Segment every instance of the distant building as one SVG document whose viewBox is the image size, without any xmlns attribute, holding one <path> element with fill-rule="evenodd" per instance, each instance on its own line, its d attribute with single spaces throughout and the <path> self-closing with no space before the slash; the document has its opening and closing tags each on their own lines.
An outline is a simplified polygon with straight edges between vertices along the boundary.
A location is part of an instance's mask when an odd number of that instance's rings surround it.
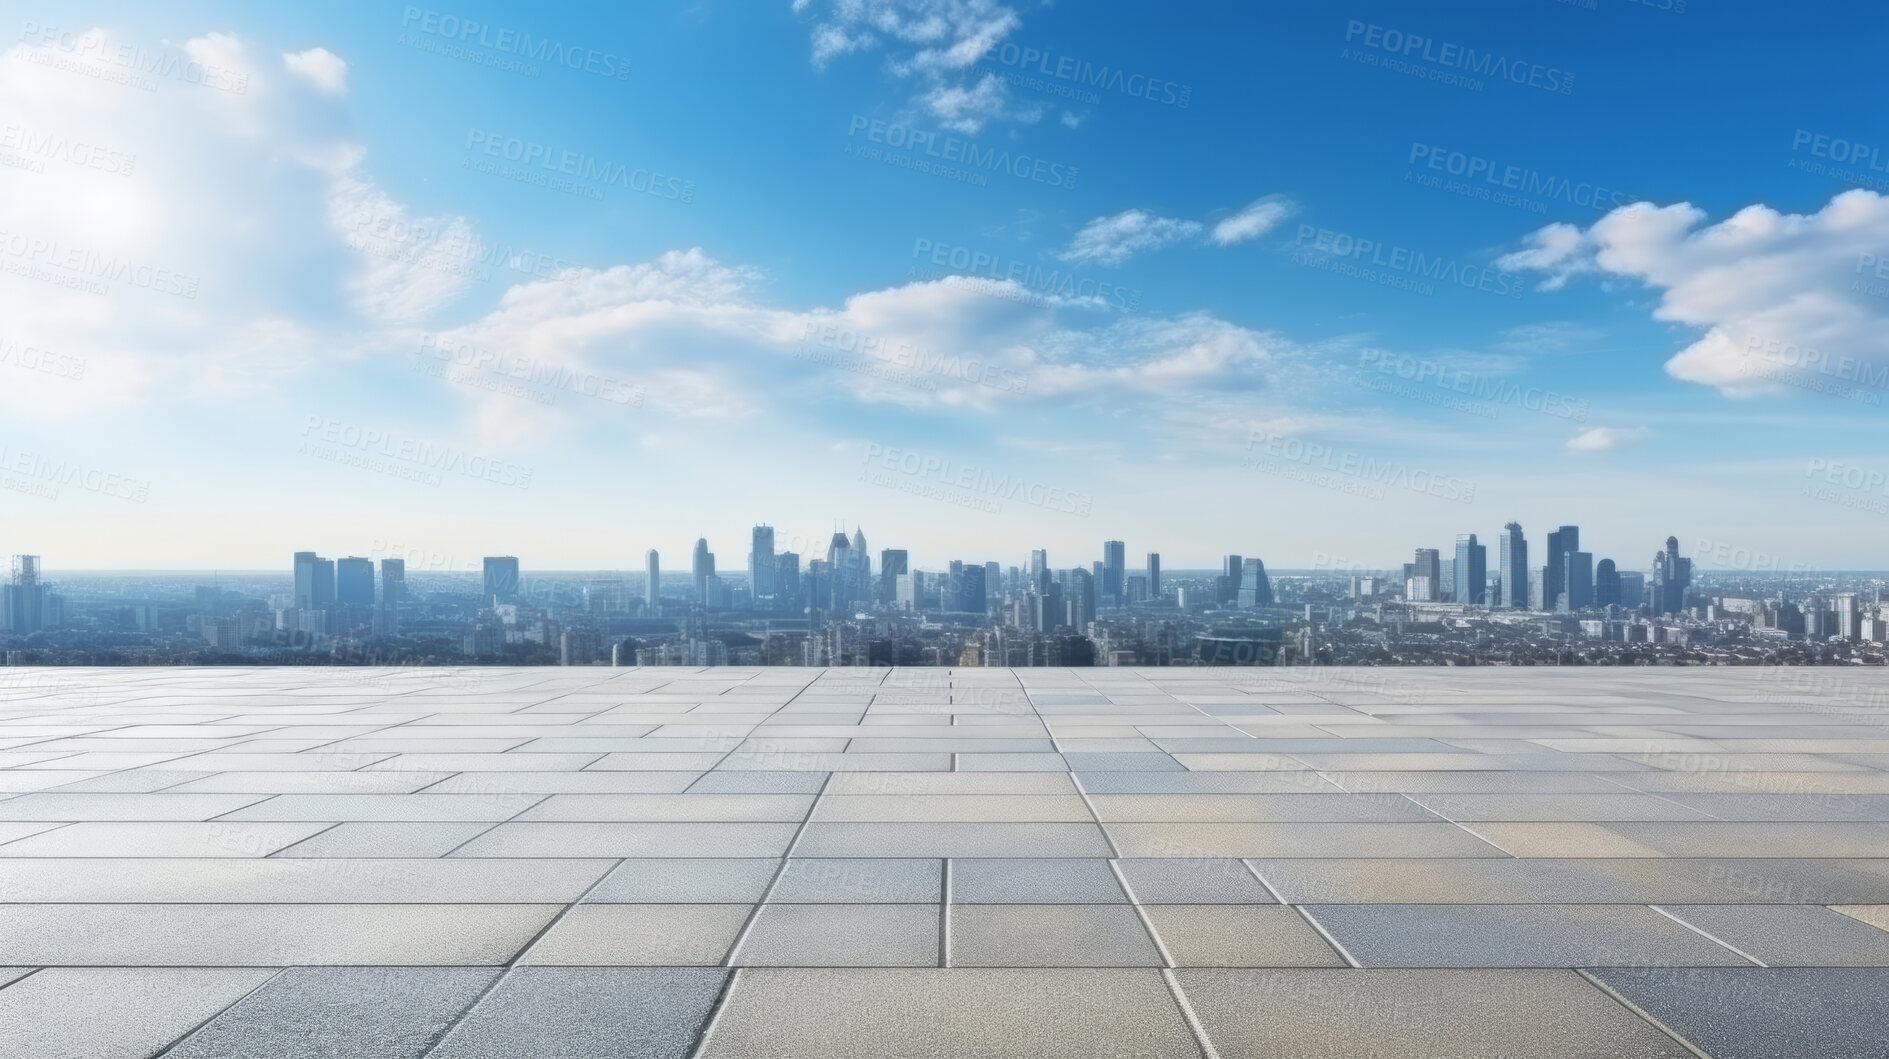
<svg viewBox="0 0 1889 1059">
<path fill-rule="evenodd" d="M 884 604 L 895 604 L 898 598 L 898 579 L 908 574 L 908 552 L 902 549 L 884 549 L 881 553 L 877 601 Z"/>
<path fill-rule="evenodd" d="M 715 570 L 714 557 L 705 538 L 699 538 L 694 548 L 692 559 L 692 567 L 694 598 L 697 603 L 706 606 L 709 601 L 708 579 L 714 576 Z"/>
<path fill-rule="evenodd" d="M 1471 533 L 1458 536 L 1456 540 L 1456 553 L 1454 563 L 1454 601 L 1460 604 L 1487 605 L 1486 546 L 1479 543 L 1475 534 Z"/>
<path fill-rule="evenodd" d="M 1691 560 L 1678 555 L 1678 542 L 1676 537 L 1668 537 L 1665 549 L 1654 556 L 1652 574 L 1647 586 L 1650 591 L 1653 611 L 1657 614 L 1676 614 L 1686 609 L 1686 599 L 1692 576 Z"/>
<path fill-rule="evenodd" d="M 362 557 L 347 557 L 336 561 L 336 601 L 345 606 L 372 607 L 376 600 L 373 560 Z"/>
<path fill-rule="evenodd" d="M 1494 604 L 1499 607 L 1525 609 L 1530 605 L 1528 586 L 1529 581 L 1528 550 L 1522 528 L 1517 522 L 1511 521 L 1505 525 L 1500 539 L 1497 594 Z"/>
<path fill-rule="evenodd" d="M 771 599 L 776 593 L 774 562 L 774 531 L 771 526 L 763 524 L 753 527 L 751 537 L 751 549 L 749 555 L 749 577 L 752 594 L 757 603 L 764 599 Z"/>
<path fill-rule="evenodd" d="M 507 604 L 516 602 L 521 583 L 519 560 L 513 556 L 490 556 L 483 559 L 482 596 L 488 604 Z"/>
<path fill-rule="evenodd" d="M 1255 558 L 1248 558 L 1243 561 L 1243 565 L 1238 600 L 1239 607 L 1243 609 L 1253 609 L 1270 606 L 1273 602 L 1273 596 L 1269 581 L 1262 560 Z"/>
<path fill-rule="evenodd" d="M 1101 593 L 1105 600 L 1116 603 L 1120 602 L 1125 589 L 1124 583 L 1125 571 L 1125 545 L 1123 541 L 1112 540 L 1104 542 L 1104 553 L 1101 578 Z"/>
<path fill-rule="evenodd" d="M 649 549 L 646 553 L 646 571 L 645 604 L 648 613 L 653 616 L 660 612 L 660 563 L 659 554 L 656 549 Z"/>
<path fill-rule="evenodd" d="M 1149 598 L 1158 599 L 1162 596 L 1161 579 L 1161 566 L 1159 553 L 1147 553 L 1146 563 Z"/>
</svg>

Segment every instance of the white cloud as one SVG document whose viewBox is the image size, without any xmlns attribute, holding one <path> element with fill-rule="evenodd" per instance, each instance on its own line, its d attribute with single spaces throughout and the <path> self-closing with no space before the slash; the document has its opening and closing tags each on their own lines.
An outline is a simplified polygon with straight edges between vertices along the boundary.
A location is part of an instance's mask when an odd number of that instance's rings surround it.
<svg viewBox="0 0 1889 1059">
<path fill-rule="evenodd" d="M 1136 254 L 1156 250 L 1175 242 L 1197 236 L 1202 230 L 1202 225 L 1193 221 L 1159 217 L 1141 209 L 1131 209 L 1112 216 L 1096 218 L 1080 229 L 1068 247 L 1058 255 L 1063 260 L 1073 262 L 1093 262 L 1107 266 L 1120 266 Z"/>
<path fill-rule="evenodd" d="M 1293 212 L 1294 207 L 1290 201 L 1278 196 L 1267 196 L 1253 202 L 1237 213 L 1218 222 L 1211 231 L 1210 238 L 1215 245 L 1225 247 L 1247 241 L 1264 234 Z"/>
<path fill-rule="evenodd" d="M 323 93 L 330 95 L 341 95 L 346 93 L 348 67 L 347 62 L 324 48 L 316 47 L 297 53 L 286 53 L 282 56 L 285 68 L 292 74 L 301 78 Z"/>
<path fill-rule="evenodd" d="M 1748 207 L 1723 222 L 1707 225 L 1704 211 L 1685 203 L 1664 207 L 1641 202 L 1611 211 L 1585 231 L 1568 224 L 1551 225 L 1532 234 L 1526 247 L 1502 258 L 1499 267 L 1544 272 L 1543 288 L 1557 288 L 1582 275 L 1627 276 L 1662 292 L 1652 316 L 1704 332 L 1665 364 L 1668 375 L 1742 397 L 1782 391 L 1787 385 L 1832 392 L 1889 381 L 1889 285 L 1874 277 L 1868 262 L 1889 256 L 1889 199 L 1862 189 L 1839 194 L 1815 214 L 1784 214 L 1763 205 Z"/>
<path fill-rule="evenodd" d="M 819 18 L 811 31 L 811 61 L 816 70 L 842 55 L 886 48 L 886 69 L 896 77 L 921 80 L 926 86 L 917 98 L 928 112 L 952 129 L 974 135 L 992 120 L 1038 121 L 1043 113 L 1042 107 L 1009 108 L 1006 84 L 992 74 L 974 78 L 972 66 L 1022 24 L 1014 10 L 994 0 L 827 0 L 794 0 L 791 6 L 797 15 Z"/>
<path fill-rule="evenodd" d="M 1650 431 L 1642 427 L 1624 428 L 1597 426 L 1582 430 L 1565 443 L 1564 448 L 1568 453 L 1587 454 L 1611 452 L 1646 436 Z"/>
</svg>

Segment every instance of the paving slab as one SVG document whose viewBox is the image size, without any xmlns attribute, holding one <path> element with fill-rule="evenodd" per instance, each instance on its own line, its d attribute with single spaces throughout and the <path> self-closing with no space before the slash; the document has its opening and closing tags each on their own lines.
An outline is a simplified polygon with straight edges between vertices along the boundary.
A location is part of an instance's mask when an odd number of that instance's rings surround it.
<svg viewBox="0 0 1889 1059">
<path fill-rule="evenodd" d="M 1753 968 L 1597 968 L 1591 972 L 1596 979 L 1716 1059 L 1756 1059 L 1786 1055 L 1797 1059 L 1842 1059 L 1889 1054 L 1889 968 Z"/>
<path fill-rule="evenodd" d="M 149 969 L 120 967 L 82 968 L 57 967 L 41 970 L 0 990 L 0 1039 L 12 1047 L 31 1046 L 17 1054 L 35 1059 L 146 1059 L 271 979 L 274 969 L 204 968 Z"/>
<path fill-rule="evenodd" d="M 234 1059 L 239 1056 L 278 1059 L 333 1059 L 344 1056 L 378 1059 L 418 1059 L 502 973 L 498 968 L 468 967 L 292 967 L 282 971 L 163 1053 L 167 1059 Z"/>
<path fill-rule="evenodd" d="M 689 1056 L 729 972 L 714 968 L 522 967 L 509 971 L 442 1039 L 427 1059 L 598 1059 L 684 1059 Z"/>
</svg>

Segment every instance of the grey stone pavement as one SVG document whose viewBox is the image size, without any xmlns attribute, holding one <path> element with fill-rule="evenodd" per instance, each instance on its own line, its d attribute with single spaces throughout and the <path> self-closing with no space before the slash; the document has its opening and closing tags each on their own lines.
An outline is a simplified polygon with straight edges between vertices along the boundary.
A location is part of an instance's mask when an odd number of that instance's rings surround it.
<svg viewBox="0 0 1889 1059">
<path fill-rule="evenodd" d="M 1889 672 L 1852 669 L 220 669 L 0 669 L 0 1055 L 28 1057 L 393 1057 L 1256 1056 L 1885 1056 L 1889 1046 Z"/>
</svg>

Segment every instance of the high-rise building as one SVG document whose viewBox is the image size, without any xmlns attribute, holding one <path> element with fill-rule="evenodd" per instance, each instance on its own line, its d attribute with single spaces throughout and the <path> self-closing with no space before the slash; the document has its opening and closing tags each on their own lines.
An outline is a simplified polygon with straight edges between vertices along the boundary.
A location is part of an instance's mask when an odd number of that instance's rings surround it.
<svg viewBox="0 0 1889 1059">
<path fill-rule="evenodd" d="M 1096 618 L 1096 580 L 1091 571 L 1077 567 L 1068 572 L 1069 591 L 1067 595 L 1072 614 L 1069 624 L 1080 630 Z"/>
<path fill-rule="evenodd" d="M 894 604 L 897 600 L 897 587 L 899 578 L 908 574 L 908 551 L 901 549 L 882 549 L 881 554 L 877 601 L 886 604 Z"/>
<path fill-rule="evenodd" d="M 899 610 L 916 612 L 921 609 L 923 600 L 922 575 L 903 573 L 895 577 L 895 605 Z"/>
<path fill-rule="evenodd" d="M 1569 613 L 1585 610 L 1594 604 L 1594 568 L 1592 552 L 1574 551 L 1566 554 L 1561 582 L 1563 589 L 1557 609 Z"/>
<path fill-rule="evenodd" d="M 777 597 L 783 601 L 781 609 L 798 613 L 802 605 L 800 559 L 800 554 L 792 552 L 782 552 L 776 556 L 775 568 Z"/>
<path fill-rule="evenodd" d="M 774 558 L 774 531 L 770 525 L 762 524 L 753 527 L 749 560 L 749 576 L 751 593 L 758 606 L 763 599 L 771 599 L 775 593 Z"/>
<path fill-rule="evenodd" d="M 1522 528 L 1516 521 L 1506 523 L 1499 541 L 1498 595 L 1494 602 L 1498 606 L 1524 610 L 1530 603 L 1528 588 L 1528 567 L 1527 545 Z"/>
<path fill-rule="evenodd" d="M 1245 558 L 1243 564 L 1238 601 L 1239 607 L 1243 609 L 1254 609 L 1272 605 L 1273 598 L 1269 580 L 1262 561 L 1257 558 Z"/>
<path fill-rule="evenodd" d="M 1105 600 L 1116 603 L 1120 602 L 1124 593 L 1125 559 L 1125 545 L 1123 541 L 1105 541 L 1103 563 L 1101 593 Z"/>
<path fill-rule="evenodd" d="M 660 563 L 659 554 L 656 549 L 649 549 L 646 553 L 646 571 L 645 604 L 647 610 L 652 616 L 660 612 Z"/>
<path fill-rule="evenodd" d="M 1215 601 L 1222 606 L 1233 606 L 1237 604 L 1242 579 L 1243 559 L 1240 555 L 1230 554 L 1224 557 L 1222 576 L 1225 580 L 1223 585 L 1218 585 L 1224 590 Z"/>
<path fill-rule="evenodd" d="M 1565 578 L 1568 554 L 1579 550 L 1579 530 L 1577 526 L 1563 525 L 1559 529 L 1548 534 L 1546 561 L 1544 565 L 1547 580 L 1544 585 L 1544 602 L 1546 610 L 1566 610 L 1561 597 L 1565 590 Z"/>
<path fill-rule="evenodd" d="M 1655 555 L 1651 579 L 1647 586 L 1651 594 L 1653 610 L 1658 614 L 1678 613 L 1685 609 L 1687 593 L 1691 580 L 1691 560 L 1678 555 L 1678 542 L 1676 537 L 1668 537 L 1664 551 Z"/>
<path fill-rule="evenodd" d="M 375 604 L 375 592 L 373 563 L 371 559 L 351 556 L 336 561 L 336 601 L 348 606 L 371 607 Z"/>
<path fill-rule="evenodd" d="M 1032 551 L 1028 571 L 1029 583 L 1040 592 L 1042 584 L 1049 571 L 1046 549 L 1037 549 Z"/>
<path fill-rule="evenodd" d="M 406 599 L 405 559 L 383 558 L 380 562 L 379 632 L 383 635 L 395 635 L 399 632 L 400 611 Z"/>
<path fill-rule="evenodd" d="M 1637 608 L 1645 604 L 1645 578 L 1643 573 L 1636 571 L 1623 571 L 1618 573 L 1619 602 L 1623 607 Z"/>
<path fill-rule="evenodd" d="M 300 610 L 311 609 L 315 604 L 315 581 L 317 564 L 322 560 L 314 551 L 300 551 L 294 553 L 293 560 L 294 584 L 293 591 L 293 608 Z"/>
<path fill-rule="evenodd" d="M 714 575 L 715 571 L 713 554 L 709 550 L 707 539 L 703 537 L 698 539 L 693 551 L 692 560 L 692 577 L 695 602 L 706 607 L 709 601 L 708 579 Z"/>
<path fill-rule="evenodd" d="M 1602 559 L 1596 564 L 1594 576 L 1594 604 L 1599 607 L 1621 604 L 1621 579 L 1614 561 L 1610 559 Z"/>
<path fill-rule="evenodd" d="M 483 597 L 487 603 L 507 604 L 516 602 L 521 584 L 519 560 L 513 556 L 485 557 L 483 561 Z"/>
<path fill-rule="evenodd" d="M 1003 599 L 1004 583 L 1004 577 L 1003 568 L 994 563 L 984 563 L 984 598 L 987 602 L 994 603 Z"/>
<path fill-rule="evenodd" d="M 1152 552 L 1147 554 L 1146 562 L 1149 599 L 1159 599 L 1162 594 L 1161 588 L 1160 555 Z"/>
<path fill-rule="evenodd" d="M 1440 553 L 1438 549 L 1419 548 L 1415 550 L 1414 570 L 1411 579 L 1424 579 L 1427 593 L 1420 598 L 1412 598 L 1411 602 L 1434 602 L 1438 597 L 1438 592 L 1442 582 L 1442 574 Z"/>
<path fill-rule="evenodd" d="M 969 613 L 984 613 L 988 607 L 987 584 L 988 566 L 966 563 L 963 568 L 960 595 L 960 610 Z"/>
<path fill-rule="evenodd" d="M 963 590 L 965 565 L 962 561 L 954 560 L 948 563 L 945 579 L 940 587 L 940 609 L 947 612 L 963 611 Z"/>
<path fill-rule="evenodd" d="M 1454 565 L 1454 600 L 1458 604 L 1487 605 L 1487 593 L 1486 546 L 1479 543 L 1475 533 L 1457 535 Z"/>
<path fill-rule="evenodd" d="M 850 610 L 856 599 L 854 592 L 857 580 L 857 567 L 851 539 L 842 531 L 836 531 L 831 538 L 825 561 L 828 565 L 830 582 L 827 596 L 820 604 L 821 608 L 836 611 Z"/>
<path fill-rule="evenodd" d="M 51 597 L 50 586 L 42 583 L 40 577 L 40 560 L 38 556 L 21 554 L 12 556 L 10 581 L 0 593 L 0 621 L 11 631 L 20 635 L 30 635 L 60 623 L 55 612 L 58 608 Z"/>
</svg>

